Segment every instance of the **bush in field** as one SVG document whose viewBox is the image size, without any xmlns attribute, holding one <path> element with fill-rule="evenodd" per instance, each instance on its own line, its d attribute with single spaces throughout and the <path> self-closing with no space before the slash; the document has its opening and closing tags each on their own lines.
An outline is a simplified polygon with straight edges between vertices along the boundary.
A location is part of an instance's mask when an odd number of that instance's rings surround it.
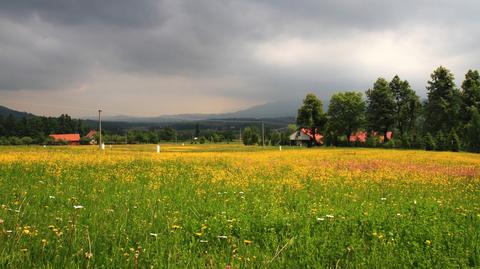
<svg viewBox="0 0 480 269">
<path fill-rule="evenodd" d="M 24 145 L 29 145 L 33 144 L 34 140 L 30 137 L 29 137 L 25 136 L 27 137 L 22 137 L 21 139 L 21 143 Z"/>
<path fill-rule="evenodd" d="M 372 135 L 368 136 L 366 142 L 366 146 L 370 148 L 374 148 L 378 146 L 379 142 L 378 144 L 378 138 L 374 136 L 370 136 Z"/>
<path fill-rule="evenodd" d="M 393 139 L 393 138 L 383 143 L 382 146 L 384 148 L 388 148 L 390 149 L 395 148 L 396 144 L 395 139 Z"/>
<path fill-rule="evenodd" d="M 0 137 L 0 145 L 10 145 L 10 142 L 8 138 L 6 137 Z"/>
<path fill-rule="evenodd" d="M 9 141 L 10 145 L 22 145 L 22 140 L 19 138 L 15 136 L 11 136 L 13 137 L 9 137 Z"/>
</svg>

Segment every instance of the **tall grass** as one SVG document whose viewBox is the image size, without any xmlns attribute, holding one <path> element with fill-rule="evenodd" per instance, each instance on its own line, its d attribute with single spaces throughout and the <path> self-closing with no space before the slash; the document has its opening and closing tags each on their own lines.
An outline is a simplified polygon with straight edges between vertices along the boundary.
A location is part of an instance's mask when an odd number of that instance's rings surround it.
<svg viewBox="0 0 480 269">
<path fill-rule="evenodd" d="M 480 267 L 480 159 L 477 155 L 461 153 L 434 153 L 410 151 L 352 149 L 290 149 L 279 151 L 275 148 L 259 149 L 235 145 L 209 146 L 189 146 L 162 145 L 162 153 L 154 154 L 154 146 L 112 148 L 100 153 L 94 147 L 0 148 L 0 267 L 13 268 L 47 267 L 52 268 L 102 267 L 113 268 L 193 268 L 258 267 L 281 268 L 335 268 Z"/>
</svg>

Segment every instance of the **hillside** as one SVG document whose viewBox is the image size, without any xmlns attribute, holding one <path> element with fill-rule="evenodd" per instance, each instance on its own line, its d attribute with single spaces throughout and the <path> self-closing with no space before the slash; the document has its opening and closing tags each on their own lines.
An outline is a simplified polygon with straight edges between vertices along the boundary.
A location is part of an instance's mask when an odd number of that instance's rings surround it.
<svg viewBox="0 0 480 269">
<path fill-rule="evenodd" d="M 0 116 L 6 117 L 11 114 L 16 118 L 29 117 L 33 117 L 36 116 L 30 113 L 17 111 L 4 106 L 1 106 L 0 104 Z"/>
</svg>

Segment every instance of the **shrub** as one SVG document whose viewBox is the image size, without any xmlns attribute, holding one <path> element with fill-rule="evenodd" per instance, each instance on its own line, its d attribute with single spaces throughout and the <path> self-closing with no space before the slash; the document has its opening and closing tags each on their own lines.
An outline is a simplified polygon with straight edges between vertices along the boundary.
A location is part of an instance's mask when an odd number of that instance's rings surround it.
<svg viewBox="0 0 480 269">
<path fill-rule="evenodd" d="M 373 148 L 377 146 L 378 144 L 378 138 L 374 136 L 368 136 L 366 142 L 366 146 L 370 148 Z"/>
<path fill-rule="evenodd" d="M 34 141 L 31 137 L 25 136 L 27 137 L 22 137 L 21 139 L 21 143 L 24 145 L 31 145 Z"/>
<path fill-rule="evenodd" d="M 384 143 L 382 145 L 383 148 L 391 148 L 389 149 L 396 147 L 395 142 L 396 144 L 395 139 L 391 138 L 393 139 L 391 139 Z"/>
<path fill-rule="evenodd" d="M 10 145 L 10 142 L 8 138 L 6 137 L 0 137 L 0 145 Z"/>
<path fill-rule="evenodd" d="M 10 146 L 11 145 L 22 145 L 22 143 L 21 139 L 15 136 L 11 136 L 13 137 L 9 137 Z"/>
</svg>

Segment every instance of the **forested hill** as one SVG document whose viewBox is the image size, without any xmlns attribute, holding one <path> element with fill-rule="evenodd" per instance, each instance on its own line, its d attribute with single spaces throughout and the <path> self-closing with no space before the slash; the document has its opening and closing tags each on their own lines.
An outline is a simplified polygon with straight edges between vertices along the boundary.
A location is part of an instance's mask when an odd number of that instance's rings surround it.
<svg viewBox="0 0 480 269">
<path fill-rule="evenodd" d="M 27 112 L 22 112 L 11 109 L 7 107 L 3 106 L 0 105 L 0 116 L 7 117 L 11 114 L 11 115 L 17 119 L 19 119 L 23 117 L 27 117 L 29 118 L 34 117 L 36 116 L 32 114 Z"/>
</svg>

